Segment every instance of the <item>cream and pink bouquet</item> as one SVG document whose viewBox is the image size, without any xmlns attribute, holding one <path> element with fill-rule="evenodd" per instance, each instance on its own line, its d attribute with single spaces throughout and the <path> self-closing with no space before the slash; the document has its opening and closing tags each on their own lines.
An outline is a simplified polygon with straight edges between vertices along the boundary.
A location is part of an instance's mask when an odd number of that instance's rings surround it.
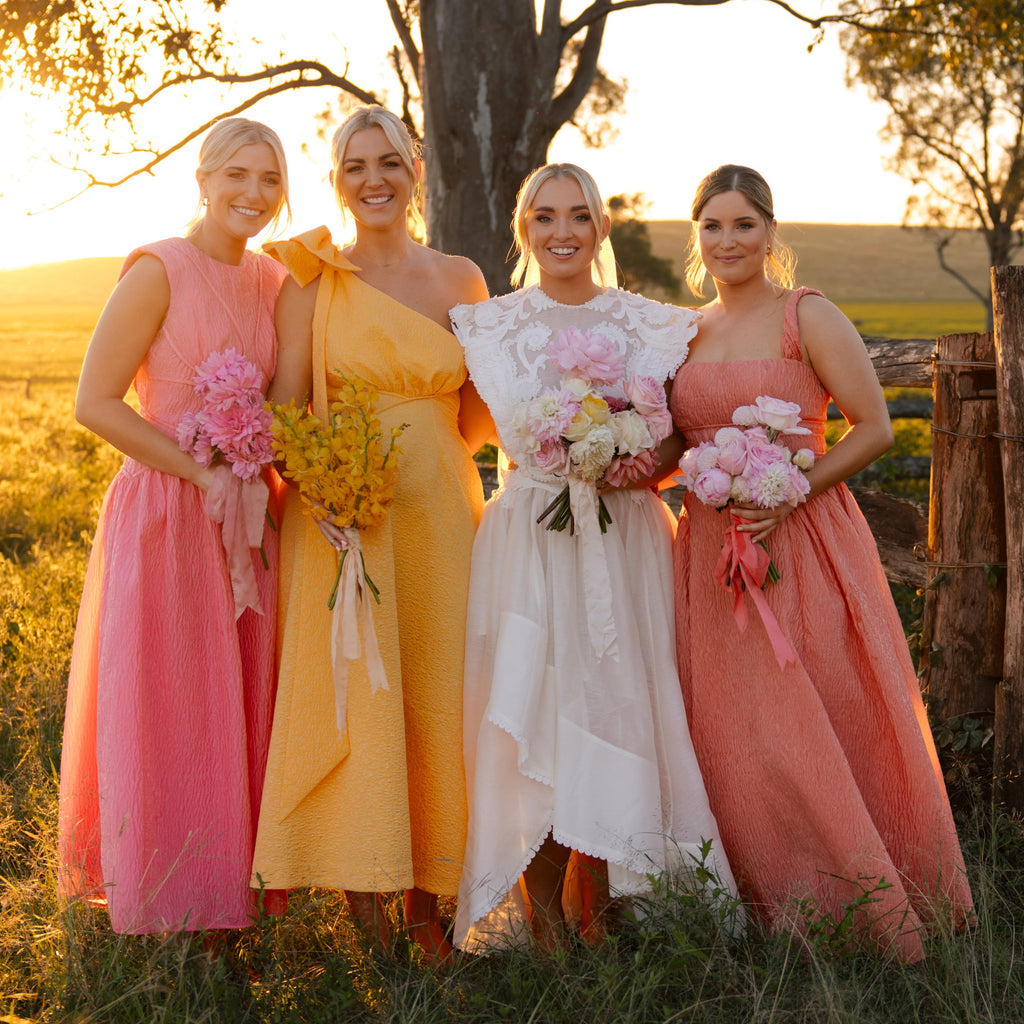
<svg viewBox="0 0 1024 1024">
<path fill-rule="evenodd" d="M 783 504 L 795 505 L 804 501 L 811 487 L 805 473 L 815 462 L 814 452 L 807 448 L 792 450 L 778 439 L 783 436 L 805 435 L 811 432 L 801 425 L 801 406 L 768 396 L 759 396 L 754 404 L 737 407 L 731 418 L 734 425 L 720 428 L 713 439 L 686 450 L 675 478 L 703 503 L 722 509 L 731 504 L 773 509 Z M 766 627 L 780 666 L 796 657 L 760 592 L 768 583 L 777 581 L 780 577 L 763 540 L 754 544 L 747 533 L 739 531 L 736 518 L 731 516 L 715 573 L 718 582 L 733 593 L 734 612 L 742 632 L 747 624 L 743 593 L 750 593 Z"/>
<path fill-rule="evenodd" d="M 546 353 L 561 375 L 559 385 L 545 388 L 538 396 L 520 405 L 513 416 L 512 427 L 541 472 L 567 480 L 574 479 L 590 484 L 617 487 L 651 474 L 657 466 L 657 446 L 673 431 L 663 383 L 649 376 L 626 376 L 626 360 L 611 341 L 599 332 L 572 328 L 560 332 Z M 549 517 L 548 530 L 575 529 L 568 482 L 538 519 L 538 523 Z M 602 499 L 598 498 L 598 520 L 603 533 L 611 519 Z"/>
<path fill-rule="evenodd" d="M 196 369 L 191 383 L 202 402 L 198 410 L 185 413 L 177 428 L 178 445 L 201 465 L 214 467 L 214 479 L 205 497 L 205 508 L 210 517 L 222 525 L 221 535 L 234 597 L 236 617 L 249 607 L 261 613 L 258 591 L 249 551 L 258 547 L 265 569 L 269 567 L 263 545 L 264 521 L 274 527 L 267 508 L 269 488 L 262 478 L 262 468 L 273 460 L 272 417 L 266 406 L 262 371 L 232 347 L 211 353 Z"/>
</svg>

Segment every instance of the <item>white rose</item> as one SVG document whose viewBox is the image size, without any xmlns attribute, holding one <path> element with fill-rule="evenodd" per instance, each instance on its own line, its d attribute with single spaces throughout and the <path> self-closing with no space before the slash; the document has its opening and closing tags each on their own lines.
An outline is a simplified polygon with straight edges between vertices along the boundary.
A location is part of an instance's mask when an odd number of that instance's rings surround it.
<svg viewBox="0 0 1024 1024">
<path fill-rule="evenodd" d="M 613 414 L 611 418 L 611 425 L 617 451 L 619 455 L 636 455 L 652 447 L 653 441 L 650 431 L 643 417 L 634 410 L 629 409 Z"/>
</svg>

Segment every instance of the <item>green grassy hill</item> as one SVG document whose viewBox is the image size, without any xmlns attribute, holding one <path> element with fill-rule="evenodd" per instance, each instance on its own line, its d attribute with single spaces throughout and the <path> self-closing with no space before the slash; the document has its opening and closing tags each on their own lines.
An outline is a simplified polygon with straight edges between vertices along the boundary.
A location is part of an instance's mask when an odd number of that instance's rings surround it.
<svg viewBox="0 0 1024 1024">
<path fill-rule="evenodd" d="M 117 257 L 101 257 L 54 263 L 40 264 L 23 268 L 0 271 L 0 306 L 31 306 L 102 305 L 116 283 L 122 259 Z"/>
<path fill-rule="evenodd" d="M 778 235 L 794 249 L 798 257 L 797 282 L 820 289 L 835 302 L 927 302 L 974 301 L 970 293 L 939 266 L 933 243 L 923 229 L 906 229 L 895 226 L 781 224 Z M 947 248 L 947 261 L 982 291 L 987 290 L 989 273 L 986 247 L 978 234 L 964 231 Z M 673 260 L 680 274 L 690 235 L 690 221 L 658 221 L 648 224 L 654 253 Z"/>
<path fill-rule="evenodd" d="M 798 253 L 797 281 L 820 289 L 843 309 L 864 333 L 894 337 L 933 337 L 940 334 L 984 330 L 984 309 L 952 276 L 940 269 L 933 245 L 924 231 L 890 226 L 784 224 L 779 233 Z M 73 308 L 79 320 L 93 323 L 116 280 L 121 261 L 120 257 L 78 260 L 0 271 L 0 334 L 29 332 L 31 323 L 59 316 L 62 323 Z M 987 250 L 976 233 L 963 232 L 947 249 L 947 259 L 982 291 L 988 288 Z M 690 232 L 689 221 L 653 221 L 648 224 L 655 254 L 673 260 L 680 275 Z"/>
</svg>

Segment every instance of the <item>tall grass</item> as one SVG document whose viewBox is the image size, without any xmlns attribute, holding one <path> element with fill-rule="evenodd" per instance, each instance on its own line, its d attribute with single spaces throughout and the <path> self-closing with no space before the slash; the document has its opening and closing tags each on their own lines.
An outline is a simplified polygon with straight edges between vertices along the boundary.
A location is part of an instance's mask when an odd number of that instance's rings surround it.
<svg viewBox="0 0 1024 1024">
<path fill-rule="evenodd" d="M 730 946 L 685 895 L 669 891 L 647 907 L 646 917 L 596 950 L 580 944 L 547 960 L 520 949 L 460 961 L 444 972 L 429 970 L 402 939 L 387 955 L 369 950 L 352 928 L 339 893 L 319 889 L 295 894 L 285 918 L 262 920 L 210 957 L 201 938 L 116 936 L 102 911 L 82 904 L 60 905 L 55 888 L 55 829 L 63 704 L 75 617 L 89 545 L 103 490 L 120 458 L 70 420 L 71 387 L 50 386 L 27 399 L 18 391 L 4 390 L 0 415 L 0 746 L 0 1021 L 189 1022 L 507 1021 L 564 1024 L 648 1022 L 782 1023 L 968 1022 L 1019 1023 L 1024 1005 L 1024 831 L 975 789 L 976 772 L 948 762 L 978 915 L 978 927 L 966 936 L 940 929 L 929 941 L 929 960 L 911 968 L 840 948 L 826 933 L 803 939 L 753 930 L 742 942 Z"/>
</svg>

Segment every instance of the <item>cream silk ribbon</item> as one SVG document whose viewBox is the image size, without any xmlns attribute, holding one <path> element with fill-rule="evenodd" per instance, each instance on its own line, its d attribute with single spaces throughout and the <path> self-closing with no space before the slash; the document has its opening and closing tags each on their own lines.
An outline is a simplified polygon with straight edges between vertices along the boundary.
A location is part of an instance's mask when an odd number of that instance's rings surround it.
<svg viewBox="0 0 1024 1024">
<path fill-rule="evenodd" d="M 344 538 L 341 556 L 344 560 L 333 613 L 331 636 L 331 652 L 335 690 L 336 720 L 339 735 L 346 733 L 347 697 L 349 662 L 364 659 L 372 694 L 389 688 L 374 626 L 371 603 L 373 599 L 364 580 L 364 564 L 359 531 L 352 526 L 341 530 Z"/>
<path fill-rule="evenodd" d="M 585 604 L 587 612 L 588 630 L 592 648 L 598 661 L 608 654 L 615 659 L 618 655 L 616 631 L 612 609 L 611 584 L 599 521 L 598 498 L 596 485 L 569 474 L 568 479 L 570 507 L 581 548 Z"/>
<path fill-rule="evenodd" d="M 245 481 L 236 476 L 227 465 L 214 466 L 214 480 L 205 497 L 205 510 L 214 521 L 222 524 L 221 535 L 234 599 L 236 620 L 248 607 L 262 615 L 251 551 L 262 544 L 269 489 L 264 480 L 258 476 Z"/>
</svg>

